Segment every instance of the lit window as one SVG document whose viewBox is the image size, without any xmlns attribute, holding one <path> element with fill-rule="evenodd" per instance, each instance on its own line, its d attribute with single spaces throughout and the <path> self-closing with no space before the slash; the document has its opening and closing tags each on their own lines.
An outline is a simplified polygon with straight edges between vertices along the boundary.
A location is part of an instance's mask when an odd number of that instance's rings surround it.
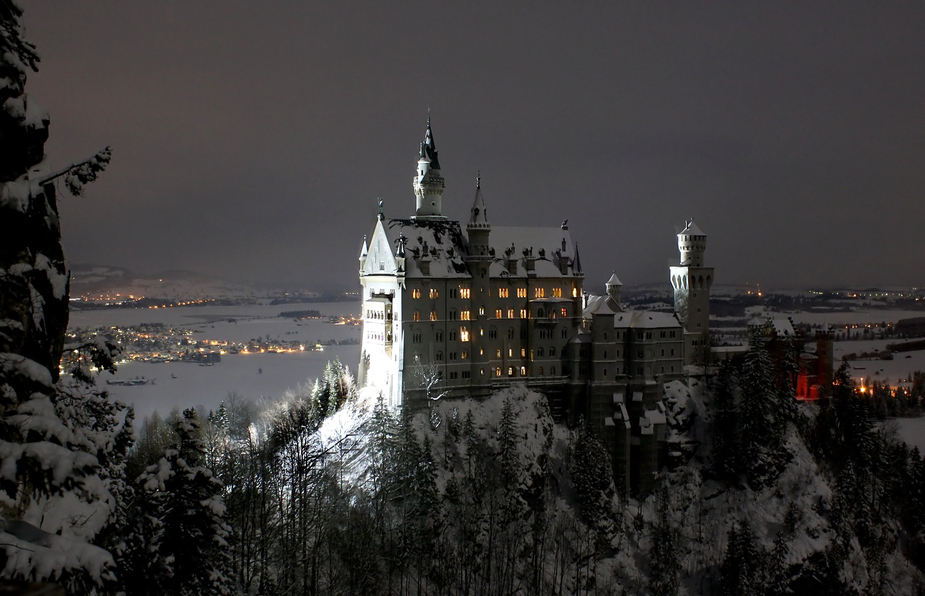
<svg viewBox="0 0 925 596">
<path fill-rule="evenodd" d="M 502 298 L 508 298 L 509 296 L 509 289 L 507 288 L 499 288 L 499 297 Z"/>
<path fill-rule="evenodd" d="M 429 291 L 429 298 L 434 299 L 438 297 L 438 292 L 436 288 L 431 288 Z"/>
<path fill-rule="evenodd" d="M 468 288 L 460 288 L 460 297 L 464 299 L 469 299 L 470 297 L 470 289 Z"/>
<path fill-rule="evenodd" d="M 467 351 L 462 351 L 461 354 L 461 359 L 463 360 L 467 360 L 469 357 L 469 352 Z"/>
<path fill-rule="evenodd" d="M 485 310 L 484 306 L 480 306 L 479 309 L 479 315 L 481 316 L 485 315 Z"/>
<path fill-rule="evenodd" d="M 561 316 L 563 317 L 567 317 L 567 308 L 563 307 L 562 309 L 561 307 Z"/>
<path fill-rule="evenodd" d="M 468 342 L 469 340 L 469 332 L 467 328 L 461 328 L 460 331 L 460 341 L 464 342 Z"/>
<path fill-rule="evenodd" d="M 461 320 L 470 320 L 470 311 L 466 310 L 465 311 L 461 311 L 461 315 L 460 316 Z"/>
<path fill-rule="evenodd" d="M 437 311 L 431 311 L 430 314 L 430 320 L 433 321 L 437 321 Z"/>
<path fill-rule="evenodd" d="M 421 298 L 421 290 L 418 288 L 416 288 L 412 290 L 412 298 L 417 299 Z"/>
<path fill-rule="evenodd" d="M 545 288 L 535 288 L 535 298 L 544 298 L 545 296 Z"/>
<path fill-rule="evenodd" d="M 526 298 L 527 296 L 527 288 L 517 288 L 517 297 L 520 298 Z"/>
<path fill-rule="evenodd" d="M 573 287 L 572 292 L 572 296 L 573 298 L 577 298 L 578 296 L 578 289 L 577 287 Z"/>
<path fill-rule="evenodd" d="M 420 321 L 421 319 L 421 314 L 419 310 L 415 310 L 413 314 L 413 321 Z"/>
<path fill-rule="evenodd" d="M 501 349 L 497 349 L 496 354 L 496 358 L 501 358 L 502 354 L 501 353 Z"/>
<path fill-rule="evenodd" d="M 509 377 L 512 376 L 514 376 L 514 368 L 512 367 L 508 367 L 508 369 L 507 373 Z"/>
<path fill-rule="evenodd" d="M 479 349 L 479 354 L 480 356 L 484 355 L 484 349 L 482 348 Z"/>
<path fill-rule="evenodd" d="M 496 376 L 499 377 L 501 376 L 501 368 L 499 367 L 497 367 L 495 371 Z"/>
<path fill-rule="evenodd" d="M 521 348 L 521 358 L 526 357 L 526 350 L 525 348 Z"/>
<path fill-rule="evenodd" d="M 527 309 L 520 309 L 520 318 L 525 319 L 527 318 Z"/>
<path fill-rule="evenodd" d="M 520 371 L 521 376 L 526 376 L 526 368 L 525 366 L 521 366 Z"/>
<path fill-rule="evenodd" d="M 501 309 L 497 309 L 495 312 L 495 318 L 499 319 L 502 318 L 503 314 L 503 312 Z"/>
<path fill-rule="evenodd" d="M 562 296 L 562 289 L 560 288 L 553 288 L 552 291 L 552 296 L 556 298 L 561 298 Z"/>
<path fill-rule="evenodd" d="M 511 319 L 515 318 L 514 315 L 515 312 L 514 309 L 508 309 L 507 312 L 507 318 Z"/>
</svg>

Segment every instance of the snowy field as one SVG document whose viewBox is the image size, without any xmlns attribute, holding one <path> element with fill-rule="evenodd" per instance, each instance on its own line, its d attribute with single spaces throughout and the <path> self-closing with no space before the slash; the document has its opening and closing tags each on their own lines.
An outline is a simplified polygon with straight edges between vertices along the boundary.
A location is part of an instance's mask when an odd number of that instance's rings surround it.
<svg viewBox="0 0 925 596">
<path fill-rule="evenodd" d="M 884 424 L 895 429 L 898 439 L 905 442 L 911 447 L 918 447 L 920 453 L 925 453 L 925 417 L 919 417 L 915 418 L 901 418 L 889 420 Z"/>
<path fill-rule="evenodd" d="M 873 309 L 869 310 L 860 310 L 849 312 L 826 312 L 822 313 L 798 312 L 774 313 L 776 314 L 791 317 L 795 323 L 820 324 L 828 324 L 832 325 L 843 324 L 861 324 L 887 322 L 894 323 L 902 319 L 915 318 L 925 316 L 922 311 L 887 310 Z"/>
<path fill-rule="evenodd" d="M 325 346 L 325 351 L 284 354 L 251 354 L 223 355 L 220 363 L 207 367 L 192 363 L 154 363 L 134 362 L 121 364 L 115 376 L 105 373 L 96 378 L 98 385 L 109 390 L 114 399 L 135 405 L 138 421 L 156 411 L 165 414 L 175 407 L 200 406 L 207 410 L 215 409 L 231 391 L 256 401 L 262 398 L 276 400 L 285 393 L 320 376 L 327 362 L 338 357 L 355 375 L 360 351 L 359 345 Z M 70 327 L 130 326 L 145 323 L 156 323 L 193 329 L 196 339 L 243 341 L 258 338 L 297 340 L 312 345 L 318 341 L 360 339 L 361 326 L 327 324 L 326 317 L 342 315 L 359 315 L 360 302 L 337 302 L 275 305 L 186 307 L 163 309 L 132 309 L 73 311 L 70 316 Z M 278 317 L 281 311 L 318 310 L 324 319 L 298 321 Z M 133 387 L 105 385 L 107 380 L 136 378 L 155 379 L 154 384 Z"/>
</svg>

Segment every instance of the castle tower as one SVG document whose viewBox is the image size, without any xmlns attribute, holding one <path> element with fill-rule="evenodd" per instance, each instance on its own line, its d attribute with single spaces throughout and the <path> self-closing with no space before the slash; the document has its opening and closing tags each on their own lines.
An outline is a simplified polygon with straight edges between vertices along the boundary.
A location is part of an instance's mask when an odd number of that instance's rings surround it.
<svg viewBox="0 0 925 596">
<path fill-rule="evenodd" d="M 622 291 L 623 285 L 614 272 L 611 277 L 605 285 L 606 292 L 616 309 L 614 310 L 622 310 Z"/>
<path fill-rule="evenodd" d="M 694 224 L 693 220 L 688 220 L 683 230 L 677 235 L 680 258 L 680 265 L 670 267 L 671 282 L 674 292 L 675 311 L 685 331 L 685 364 L 692 364 L 697 349 L 705 344 L 709 337 L 709 309 L 710 291 L 713 281 L 713 267 L 704 267 L 704 252 L 706 248 L 706 235 Z"/>
<path fill-rule="evenodd" d="M 489 240 L 491 227 L 487 217 L 487 209 L 482 195 L 479 175 L 477 181 L 474 201 L 470 211 L 470 219 L 467 225 L 468 246 L 465 261 L 472 279 L 471 298 L 471 310 L 479 328 L 486 328 L 489 324 L 490 312 L 484 307 L 491 292 L 489 269 L 493 261 Z M 489 339 L 479 334 L 473 334 L 472 343 L 471 375 L 473 388 L 472 393 L 476 395 L 490 393 L 489 378 L 480 373 L 489 369 L 490 354 Z"/>
<path fill-rule="evenodd" d="M 417 170 L 413 178 L 413 185 L 416 198 L 416 218 L 445 219 L 442 213 L 442 196 L 445 186 L 444 180 L 440 172 L 440 165 L 431 127 L 430 116 L 428 116 L 427 125 L 424 139 L 421 144 L 417 166 Z"/>
</svg>

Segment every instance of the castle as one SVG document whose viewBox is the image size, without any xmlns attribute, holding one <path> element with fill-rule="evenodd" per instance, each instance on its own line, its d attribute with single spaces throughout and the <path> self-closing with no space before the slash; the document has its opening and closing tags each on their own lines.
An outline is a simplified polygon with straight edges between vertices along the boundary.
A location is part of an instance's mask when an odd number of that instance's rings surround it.
<svg viewBox="0 0 925 596">
<path fill-rule="evenodd" d="M 523 383 L 547 394 L 554 417 L 574 424 L 582 415 L 611 450 L 615 478 L 623 492 L 647 493 L 665 456 L 666 416 L 662 397 L 664 381 L 680 378 L 708 346 L 710 289 L 714 270 L 704 265 L 706 235 L 690 220 L 677 236 L 681 260 L 669 270 L 674 296 L 674 313 L 627 310 L 621 301 L 622 285 L 615 274 L 607 281 L 604 296 L 586 295 L 578 246 L 570 237 L 567 220 L 556 228 L 492 226 L 478 179 L 466 229 L 443 215 L 442 198 L 445 187 L 429 117 L 413 180 L 415 215 L 400 219 L 386 218 L 381 200 L 373 233 L 363 241 L 359 259 L 363 328 L 358 384 L 379 392 L 390 406 L 417 408 L 438 397 L 484 397 L 512 383 Z"/>
</svg>

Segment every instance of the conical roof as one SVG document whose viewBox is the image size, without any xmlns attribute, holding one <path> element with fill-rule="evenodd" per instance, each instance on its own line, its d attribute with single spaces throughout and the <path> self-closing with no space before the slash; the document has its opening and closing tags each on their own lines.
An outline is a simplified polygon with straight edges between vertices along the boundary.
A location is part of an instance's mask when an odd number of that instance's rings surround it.
<svg viewBox="0 0 925 596">
<path fill-rule="evenodd" d="M 426 158 L 430 163 L 430 168 L 439 170 L 440 168 L 438 157 L 438 153 L 436 149 L 431 126 L 431 120 L 429 114 L 428 117 L 424 140 L 421 144 L 420 154 L 420 158 L 424 159 Z"/>
<path fill-rule="evenodd" d="M 607 286 L 621 286 L 623 285 L 621 281 L 620 281 L 614 272 L 611 277 L 606 283 Z"/>
<path fill-rule="evenodd" d="M 477 184 L 474 202 L 471 211 L 470 219 L 467 228 L 489 228 L 490 224 L 487 218 L 487 208 L 483 199 L 480 186 L 480 174 L 477 178 Z"/>
<path fill-rule="evenodd" d="M 687 221 L 685 227 L 679 235 L 702 236 L 707 236 L 704 232 L 700 230 L 698 226 L 694 222 L 692 218 L 691 220 Z"/>
</svg>

